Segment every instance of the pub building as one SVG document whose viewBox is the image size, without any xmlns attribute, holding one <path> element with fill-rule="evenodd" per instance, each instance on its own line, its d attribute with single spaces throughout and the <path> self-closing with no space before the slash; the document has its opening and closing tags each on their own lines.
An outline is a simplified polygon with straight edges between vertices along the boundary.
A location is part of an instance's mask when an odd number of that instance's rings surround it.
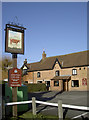
<svg viewBox="0 0 89 120">
<path fill-rule="evenodd" d="M 45 83 L 48 88 L 53 91 L 53 90 L 58 91 L 88 91 L 89 89 L 89 59 L 88 54 L 89 56 L 89 50 L 85 51 L 83 51 L 69 54 L 56 56 L 48 57 L 46 57 L 46 54 L 44 50 L 42 54 L 42 59 L 38 62 L 31 63 L 27 63 L 27 59 L 25 59 L 24 63 L 21 68 L 23 72 L 24 76 L 23 77 L 23 81 L 27 83 Z"/>
</svg>

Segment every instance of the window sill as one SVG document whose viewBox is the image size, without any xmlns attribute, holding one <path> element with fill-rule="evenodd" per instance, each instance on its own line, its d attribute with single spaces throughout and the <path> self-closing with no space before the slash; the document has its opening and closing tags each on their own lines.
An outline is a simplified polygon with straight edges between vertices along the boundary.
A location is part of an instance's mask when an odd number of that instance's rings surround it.
<svg viewBox="0 0 89 120">
<path fill-rule="evenodd" d="M 78 75 L 76 74 L 72 74 L 72 76 Z"/>
</svg>

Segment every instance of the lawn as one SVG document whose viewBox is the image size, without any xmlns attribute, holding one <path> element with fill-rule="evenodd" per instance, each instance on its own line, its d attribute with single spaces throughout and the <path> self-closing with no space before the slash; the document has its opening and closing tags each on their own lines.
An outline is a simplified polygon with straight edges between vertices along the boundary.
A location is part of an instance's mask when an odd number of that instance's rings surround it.
<svg viewBox="0 0 89 120">
<path fill-rule="evenodd" d="M 20 115 L 16 118 L 17 117 L 8 117 L 3 120 L 59 120 L 58 116 L 54 116 L 50 115 L 52 116 L 48 115 L 44 115 L 40 113 L 36 115 L 34 115 L 30 112 L 28 111 L 24 113 L 25 114 Z M 67 120 L 71 120 L 68 118 L 64 119 Z"/>
<path fill-rule="evenodd" d="M 50 119 L 55 120 L 59 120 L 57 116 L 47 116 L 49 115 L 45 116 L 47 115 L 43 115 L 40 113 L 36 115 L 34 115 L 30 112 L 29 111 L 19 116 L 19 118 L 28 119 L 29 118 L 31 120 L 35 120 L 33 119 L 40 120 L 49 120 Z"/>
</svg>

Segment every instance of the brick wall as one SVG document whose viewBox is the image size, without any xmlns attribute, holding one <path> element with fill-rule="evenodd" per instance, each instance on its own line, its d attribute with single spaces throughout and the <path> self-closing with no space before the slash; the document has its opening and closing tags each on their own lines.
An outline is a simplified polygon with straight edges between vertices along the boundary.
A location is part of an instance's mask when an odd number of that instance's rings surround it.
<svg viewBox="0 0 89 120">
<path fill-rule="evenodd" d="M 82 66 L 80 71 L 79 68 L 81 67 L 70 68 L 61 69 L 58 63 L 58 61 L 55 65 L 53 70 L 46 70 L 40 71 L 28 72 L 28 75 L 24 76 L 24 81 L 28 81 L 28 83 L 32 82 L 37 83 L 37 81 L 42 80 L 42 81 L 44 84 L 46 80 L 50 80 L 52 81 L 50 83 L 51 87 L 49 88 L 52 90 L 59 90 L 59 91 L 63 89 L 63 81 L 61 80 L 59 80 L 59 86 L 55 87 L 57 86 L 54 86 L 54 80 L 52 80 L 51 79 L 55 76 L 55 73 L 58 69 L 60 71 L 60 75 L 66 75 L 64 76 L 69 75 L 71 75 L 71 80 L 68 81 L 68 89 L 69 91 L 73 91 L 78 90 L 79 92 L 79 90 L 83 91 L 87 90 L 87 86 L 86 85 L 82 85 L 82 80 L 83 78 L 87 78 L 87 74 L 88 76 L 87 71 L 87 67 L 83 67 Z M 74 80 L 79 80 L 79 87 L 71 87 L 71 81 Z M 72 75 L 72 69 L 77 69 L 77 75 Z M 37 72 L 40 72 L 40 74 L 41 75 L 38 79 L 37 76 Z M 89 83 L 89 79 L 88 77 L 87 83 Z M 88 86 L 88 91 L 89 89 L 89 84 Z M 67 83 L 65 83 L 66 85 L 67 87 Z M 89 72 L 89 67 L 88 70 Z"/>
</svg>

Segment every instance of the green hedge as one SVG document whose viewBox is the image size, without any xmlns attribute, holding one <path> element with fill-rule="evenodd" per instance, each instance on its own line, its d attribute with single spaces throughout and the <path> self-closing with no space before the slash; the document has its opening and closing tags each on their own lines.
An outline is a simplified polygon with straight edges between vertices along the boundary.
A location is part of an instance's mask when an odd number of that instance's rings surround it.
<svg viewBox="0 0 89 120">
<path fill-rule="evenodd" d="M 39 83 L 35 84 L 24 84 L 27 85 L 28 89 L 28 92 L 32 92 L 43 91 L 47 91 L 46 86 L 46 85 L 42 83 Z"/>
</svg>

